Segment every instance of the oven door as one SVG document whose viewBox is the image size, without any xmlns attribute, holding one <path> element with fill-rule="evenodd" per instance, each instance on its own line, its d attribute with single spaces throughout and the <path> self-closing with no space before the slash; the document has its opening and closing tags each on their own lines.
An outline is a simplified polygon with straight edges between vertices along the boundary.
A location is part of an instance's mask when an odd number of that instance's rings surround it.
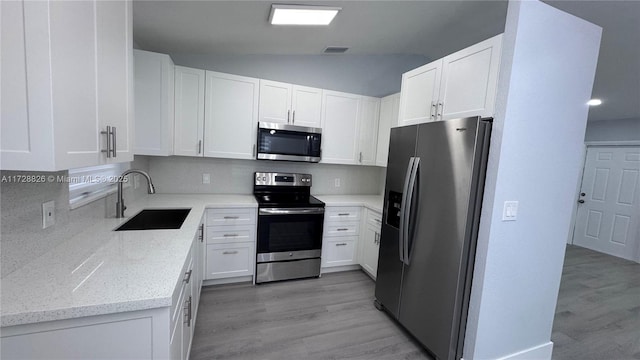
<svg viewBox="0 0 640 360">
<path fill-rule="evenodd" d="M 321 134 L 319 129 L 301 127 L 297 126 L 265 123 L 261 123 L 258 130 L 257 147 L 257 159 L 319 162 L 321 158 Z"/>
<path fill-rule="evenodd" d="M 262 262 L 320 257 L 322 244 L 322 238 L 324 215 L 324 208 L 259 208 L 257 246 L 258 262 Z"/>
</svg>

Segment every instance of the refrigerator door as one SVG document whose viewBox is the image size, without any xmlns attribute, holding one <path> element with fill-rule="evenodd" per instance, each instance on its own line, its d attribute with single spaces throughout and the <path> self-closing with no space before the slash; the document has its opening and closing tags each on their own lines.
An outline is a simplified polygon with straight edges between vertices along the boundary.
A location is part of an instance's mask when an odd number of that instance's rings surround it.
<svg viewBox="0 0 640 360">
<path fill-rule="evenodd" d="M 456 355 L 465 300 L 466 286 L 471 284 L 467 277 L 469 254 L 475 247 L 474 229 L 477 224 L 475 211 L 476 193 L 484 178 L 484 123 L 478 117 L 434 122 L 419 125 L 416 157 L 419 161 L 414 197 L 419 198 L 413 207 L 409 227 L 409 241 L 403 274 L 399 322 L 439 359 L 455 359 Z"/>
<path fill-rule="evenodd" d="M 390 148 L 385 189 L 385 199 L 383 209 L 383 220 L 379 251 L 378 269 L 376 281 L 375 294 L 376 299 L 393 317 L 397 318 L 403 267 L 401 247 L 399 229 L 403 195 L 403 191 L 409 175 L 411 166 L 411 160 L 416 150 L 417 125 L 397 128 L 392 128 L 390 136 Z"/>
</svg>

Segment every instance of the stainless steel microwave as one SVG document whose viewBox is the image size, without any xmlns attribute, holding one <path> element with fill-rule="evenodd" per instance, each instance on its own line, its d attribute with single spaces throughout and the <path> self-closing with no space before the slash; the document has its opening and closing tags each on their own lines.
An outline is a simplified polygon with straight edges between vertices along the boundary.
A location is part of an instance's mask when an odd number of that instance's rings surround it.
<svg viewBox="0 0 640 360">
<path fill-rule="evenodd" d="M 270 160 L 300 161 L 305 162 L 319 162 L 321 159 L 321 129 L 283 124 L 260 122 L 258 127 L 257 144 L 257 159 Z"/>
</svg>

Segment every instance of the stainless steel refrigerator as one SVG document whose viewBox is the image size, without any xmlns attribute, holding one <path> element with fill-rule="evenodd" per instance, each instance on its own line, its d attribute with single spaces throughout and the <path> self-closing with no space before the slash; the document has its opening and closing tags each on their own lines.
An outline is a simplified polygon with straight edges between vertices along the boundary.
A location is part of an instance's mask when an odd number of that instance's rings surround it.
<svg viewBox="0 0 640 360">
<path fill-rule="evenodd" d="M 378 270 L 375 289 L 376 307 L 383 309 L 394 318 L 407 330 L 437 359 L 461 359 L 475 251 L 492 120 L 470 117 L 395 128 L 391 130 L 385 192 L 383 223 L 380 244 Z"/>
</svg>

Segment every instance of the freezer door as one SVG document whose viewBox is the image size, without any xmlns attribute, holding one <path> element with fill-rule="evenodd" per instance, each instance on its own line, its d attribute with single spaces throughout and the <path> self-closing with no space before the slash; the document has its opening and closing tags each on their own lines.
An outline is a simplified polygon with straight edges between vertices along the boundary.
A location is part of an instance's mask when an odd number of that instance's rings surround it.
<svg viewBox="0 0 640 360">
<path fill-rule="evenodd" d="M 412 221 L 409 225 L 408 257 L 403 272 L 399 321 L 427 348 L 440 359 L 455 359 L 457 349 L 462 309 L 466 309 L 464 299 L 470 245 L 475 248 L 475 239 L 471 239 L 473 231 L 475 192 L 480 181 L 480 171 L 483 154 L 483 136 L 478 137 L 480 118 L 464 118 L 423 124 L 419 125 L 416 158 L 420 160 L 417 171 L 417 178 L 414 193 L 417 201 L 413 208 Z"/>
<path fill-rule="evenodd" d="M 399 218 L 401 214 L 400 210 L 402 206 L 401 201 L 406 180 L 409 174 L 410 160 L 413 156 L 416 148 L 417 126 L 391 128 L 389 153 L 385 191 L 385 198 L 383 210 L 383 222 L 380 241 L 378 267 L 375 291 L 375 297 L 393 317 L 397 318 L 401 284 L 403 264 L 400 257 L 399 228 Z"/>
</svg>

